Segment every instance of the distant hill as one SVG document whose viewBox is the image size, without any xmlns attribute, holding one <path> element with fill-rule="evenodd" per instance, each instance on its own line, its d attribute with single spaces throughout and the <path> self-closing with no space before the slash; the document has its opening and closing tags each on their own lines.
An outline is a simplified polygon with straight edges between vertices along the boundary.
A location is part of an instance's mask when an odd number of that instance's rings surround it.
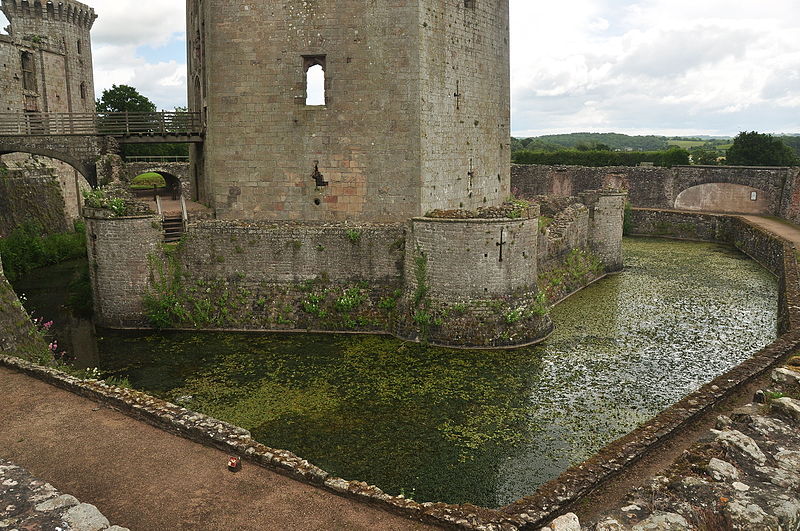
<svg viewBox="0 0 800 531">
<path fill-rule="evenodd" d="M 549 151 L 556 151 L 562 149 L 580 148 L 591 149 L 601 146 L 612 150 L 635 151 L 656 151 L 663 150 L 668 148 L 667 138 L 660 136 L 635 136 L 613 133 L 589 133 L 584 132 L 556 135 L 547 135 L 519 140 L 518 149 Z"/>
<path fill-rule="evenodd" d="M 652 135 L 636 136 L 614 133 L 582 133 L 575 133 L 511 139 L 511 149 L 517 161 L 524 152 L 534 152 L 524 156 L 537 157 L 547 159 L 548 155 L 558 152 L 573 151 L 570 156 L 581 158 L 574 151 L 592 151 L 601 153 L 605 151 L 624 152 L 654 152 L 665 151 L 671 148 L 681 148 L 688 151 L 694 164 L 717 164 L 733 144 L 733 137 L 702 135 L 668 137 Z M 800 134 L 783 134 L 774 136 L 780 139 L 800 156 Z M 534 155 L 537 153 L 546 155 Z"/>
<path fill-rule="evenodd" d="M 799 158 L 800 156 L 800 135 L 784 135 L 779 137 L 782 141 L 793 149 L 796 153 Z"/>
</svg>

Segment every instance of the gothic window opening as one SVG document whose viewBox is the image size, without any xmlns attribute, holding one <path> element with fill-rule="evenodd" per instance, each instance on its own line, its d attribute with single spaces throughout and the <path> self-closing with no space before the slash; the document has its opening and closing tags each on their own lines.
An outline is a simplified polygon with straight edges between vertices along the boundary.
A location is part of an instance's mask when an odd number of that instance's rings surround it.
<svg viewBox="0 0 800 531">
<path fill-rule="evenodd" d="M 85 100 L 86 98 L 86 86 L 85 82 L 82 82 L 80 85 L 80 96 L 82 100 Z"/>
<path fill-rule="evenodd" d="M 464 0 L 464 7 L 468 9 L 475 9 L 476 5 L 476 0 Z"/>
<path fill-rule="evenodd" d="M 80 55 L 82 54 L 82 43 L 80 39 L 78 40 L 77 41 L 77 54 Z"/>
<path fill-rule="evenodd" d="M 306 106 L 322 106 L 326 105 L 326 85 L 325 62 L 325 56 L 305 56 L 304 59 L 306 102 Z"/>
<path fill-rule="evenodd" d="M 21 54 L 22 76 L 23 90 L 36 91 L 35 63 L 33 53 L 24 51 Z"/>
</svg>

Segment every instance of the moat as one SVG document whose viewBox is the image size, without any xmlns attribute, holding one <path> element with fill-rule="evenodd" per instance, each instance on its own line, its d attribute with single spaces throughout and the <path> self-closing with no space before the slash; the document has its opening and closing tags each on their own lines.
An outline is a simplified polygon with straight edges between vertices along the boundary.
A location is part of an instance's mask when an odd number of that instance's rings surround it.
<svg viewBox="0 0 800 531">
<path fill-rule="evenodd" d="M 541 346 L 512 350 L 467 351 L 427 347 L 382 336 L 127 332 L 99 331 L 95 348 L 84 332 L 77 363 L 98 367 L 104 376 L 127 378 L 133 387 L 247 428 L 264 444 L 290 450 L 338 476 L 370 482 L 393 494 L 402 493 L 419 501 L 469 502 L 494 508 L 514 501 L 653 416 L 689 392 L 741 362 L 776 337 L 777 282 L 768 272 L 739 252 L 721 245 L 627 238 L 624 243 L 625 271 L 603 280 L 563 302 L 552 311 L 557 331 Z M 62 303 L 56 285 L 68 281 L 70 264 L 36 272 L 15 287 L 29 296 L 26 306 L 45 318 L 64 323 L 69 319 L 48 308 Z"/>
</svg>

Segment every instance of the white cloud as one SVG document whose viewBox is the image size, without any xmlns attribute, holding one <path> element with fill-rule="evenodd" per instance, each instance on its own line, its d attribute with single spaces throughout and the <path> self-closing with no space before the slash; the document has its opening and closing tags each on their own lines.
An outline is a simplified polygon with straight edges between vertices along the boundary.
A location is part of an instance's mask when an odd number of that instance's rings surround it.
<svg viewBox="0 0 800 531">
<path fill-rule="evenodd" d="M 114 84 L 126 84 L 132 86 L 156 103 L 159 108 L 168 110 L 186 103 L 185 15 L 185 2 L 180 1 L 146 0 L 95 0 L 90 2 L 99 16 L 92 31 L 95 84 L 97 96 Z"/>
<path fill-rule="evenodd" d="M 733 3 L 721 0 L 642 0 L 577 0 L 553 6 L 519 0 L 511 0 L 514 13 L 512 20 L 512 106 L 514 135 L 526 135 L 589 130 L 594 131 L 730 134 L 746 129 L 800 132 L 800 56 L 797 51 L 800 40 L 800 11 L 795 0 L 771 0 Z"/>
</svg>

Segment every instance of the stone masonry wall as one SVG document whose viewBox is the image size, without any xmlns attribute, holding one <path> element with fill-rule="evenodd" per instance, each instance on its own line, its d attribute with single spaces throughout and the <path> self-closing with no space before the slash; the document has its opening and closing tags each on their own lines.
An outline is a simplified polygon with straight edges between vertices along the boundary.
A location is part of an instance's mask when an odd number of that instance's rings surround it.
<svg viewBox="0 0 800 531">
<path fill-rule="evenodd" d="M 721 183 L 739 187 L 733 192 L 746 195 L 748 200 L 751 191 L 757 191 L 757 200 L 767 212 L 793 220 L 800 220 L 800 193 L 795 191 L 795 184 L 799 170 L 794 168 L 711 166 L 680 166 L 672 168 L 638 167 L 600 167 L 521 165 L 512 165 L 512 187 L 519 194 L 526 196 L 549 194 L 559 196 L 568 196 L 587 189 L 620 189 L 629 191 L 629 199 L 633 206 L 647 208 L 673 209 L 681 193 L 698 186 Z M 741 198 L 719 204 L 733 208 L 742 204 Z M 708 193 L 720 193 L 712 187 L 708 189 Z M 723 211 L 732 212 L 723 207 Z"/>
<path fill-rule="evenodd" d="M 528 210 L 530 217 L 525 219 L 448 219 L 416 218 L 410 222 L 405 257 L 405 292 L 400 303 L 396 332 L 400 337 L 429 341 L 433 343 L 471 347 L 495 347 L 526 344 L 542 339 L 552 330 L 552 323 L 547 315 L 545 302 L 537 287 L 538 206 Z"/>
<path fill-rule="evenodd" d="M 208 126 L 202 150 L 200 200 L 207 200 L 221 219 L 259 219 L 319 221 L 402 222 L 438 206 L 452 208 L 497 204 L 508 191 L 508 2 L 498 1 L 470 3 L 417 0 L 408 2 L 339 0 L 301 3 L 255 3 L 244 0 L 188 0 L 187 12 L 190 59 L 190 100 L 193 109 L 204 110 Z M 325 65 L 325 106 L 306 105 L 305 73 L 313 64 Z"/>
<path fill-rule="evenodd" d="M 501 204 L 510 194 L 510 139 L 509 9 L 507 0 L 486 0 L 475 2 L 444 2 L 436 0 L 420 1 L 420 95 L 423 102 L 421 120 L 422 136 L 421 149 L 422 207 L 418 215 L 434 209 L 471 208 Z"/>
<path fill-rule="evenodd" d="M 0 92 L 4 97 L 0 104 L 5 105 L 4 112 L 19 112 L 26 110 L 45 112 L 94 112 L 95 106 L 90 31 L 96 17 L 94 11 L 84 4 L 71 0 L 41 4 L 18 0 L 3 0 L 1 7 L 11 24 L 11 34 L 0 39 L 0 56 L 5 67 L 0 72 L 0 88 L 7 89 Z M 36 80 L 35 87 L 23 89 L 21 55 L 23 51 L 32 53 Z"/>
<path fill-rule="evenodd" d="M 546 226 L 541 222 L 538 239 L 538 269 L 540 273 L 560 266 L 567 255 L 575 249 L 588 249 L 589 215 L 589 209 L 575 198 L 571 198 L 576 201 L 562 210 L 554 212 L 549 212 L 546 218 Z"/>
<path fill-rule="evenodd" d="M 27 221 L 38 223 L 47 233 L 64 232 L 72 228 L 65 215 L 65 204 L 61 188 L 52 168 L 35 168 L 23 171 L 15 170 L 5 170 L 0 166 L 0 237 L 6 236 L 23 223 Z"/>
<path fill-rule="evenodd" d="M 608 191 L 586 191 L 581 194 L 582 201 L 589 209 L 589 249 L 602 260 L 608 271 L 617 271 L 622 269 L 622 242 L 624 209 L 627 198 L 626 193 L 616 193 Z"/>
<path fill-rule="evenodd" d="M 404 249 L 404 227 L 399 224 L 353 226 L 338 224 L 244 223 L 218 221 L 192 224 L 181 246 L 181 262 L 188 274 L 200 278 L 237 278 L 247 285 L 256 286 L 263 282 L 293 284 L 324 277 L 335 283 L 366 281 L 380 285 L 396 284 L 402 277 L 402 260 Z"/>
<path fill-rule="evenodd" d="M 222 220 L 234 218 L 333 221 L 402 221 L 416 214 L 419 203 L 419 89 L 416 85 L 419 60 L 414 44 L 418 40 L 417 2 L 362 2 L 353 0 L 325 1 L 299 4 L 255 3 L 242 0 L 188 1 L 189 21 L 199 12 L 203 34 L 190 36 L 190 50 L 201 49 L 205 52 L 194 64 L 204 72 L 208 128 L 204 144 L 204 188 L 209 202 Z M 326 106 L 307 106 L 305 84 L 306 57 L 325 58 Z M 313 176 L 317 167 L 327 186 L 317 186 Z"/>
<path fill-rule="evenodd" d="M 186 200 L 194 200 L 196 197 L 195 183 L 191 177 L 191 171 L 190 164 L 186 162 L 163 162 L 159 163 L 149 162 L 125 162 L 124 169 L 120 177 L 124 182 L 129 182 L 139 175 L 151 172 L 160 173 L 168 178 L 173 177 L 179 181 L 181 192 Z"/>
<path fill-rule="evenodd" d="M 161 257 L 161 243 L 163 239 L 160 220 L 157 216 L 143 216 L 116 218 L 110 217 L 106 211 L 87 208 L 85 214 L 87 229 L 87 246 L 90 276 L 92 286 L 96 324 L 108 327 L 145 326 L 143 296 L 151 285 L 152 271 L 151 263 Z"/>
</svg>

